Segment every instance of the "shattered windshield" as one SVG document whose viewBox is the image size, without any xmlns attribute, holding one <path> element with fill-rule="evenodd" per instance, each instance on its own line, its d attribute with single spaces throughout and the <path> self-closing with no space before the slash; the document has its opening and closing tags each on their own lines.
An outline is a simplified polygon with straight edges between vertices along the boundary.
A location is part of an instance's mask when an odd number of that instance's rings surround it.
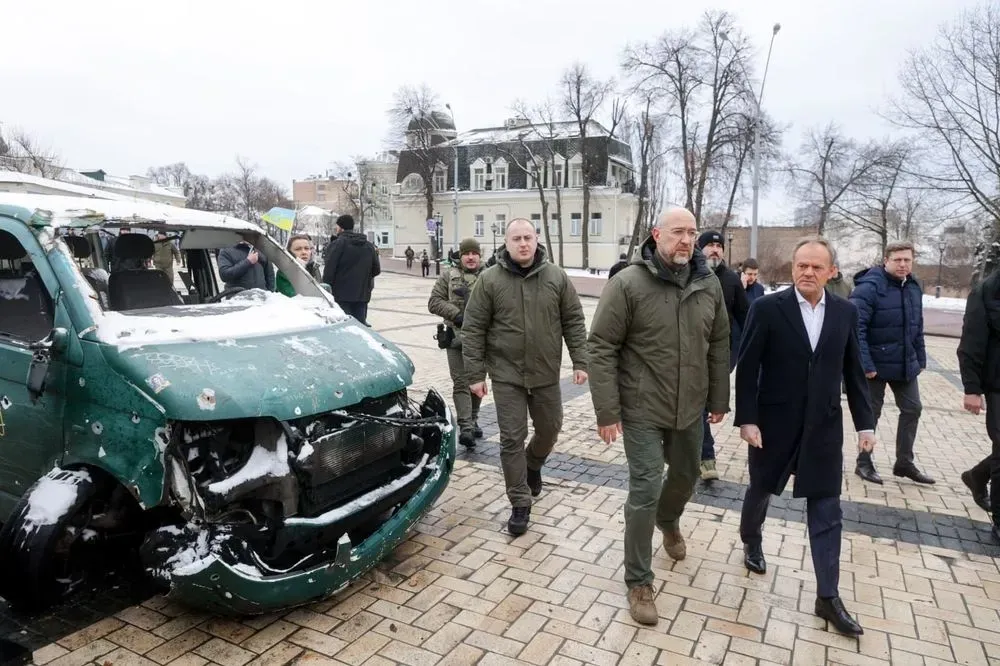
<svg viewBox="0 0 1000 666">
<path fill-rule="evenodd" d="M 101 312 L 98 337 L 108 343 L 121 344 L 140 339 L 145 342 L 242 336 L 312 328 L 347 319 L 316 281 L 321 274 L 314 247 L 304 261 L 292 256 L 270 237 L 259 233 L 217 228 L 180 229 L 106 224 L 85 229 L 64 229 L 59 232 L 86 287 Z"/>
</svg>

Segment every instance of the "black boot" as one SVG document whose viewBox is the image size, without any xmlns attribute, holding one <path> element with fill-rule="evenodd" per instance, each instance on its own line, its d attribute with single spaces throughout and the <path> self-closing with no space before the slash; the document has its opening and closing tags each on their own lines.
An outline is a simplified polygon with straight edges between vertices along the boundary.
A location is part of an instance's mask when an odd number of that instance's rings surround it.
<svg viewBox="0 0 1000 666">
<path fill-rule="evenodd" d="M 761 544 L 744 544 L 744 559 L 745 567 L 750 571 L 759 574 L 764 574 L 766 571 L 766 561 Z"/>
<path fill-rule="evenodd" d="M 484 435 L 483 431 L 476 421 L 474 428 L 474 437 L 477 439 L 482 439 Z"/>
<path fill-rule="evenodd" d="M 540 495 L 542 488 L 542 479 L 540 470 L 531 470 L 530 467 L 527 471 L 527 483 L 533 497 L 537 497 Z"/>
<path fill-rule="evenodd" d="M 462 432 L 459 437 L 459 443 L 464 446 L 468 450 L 473 450 L 476 446 L 476 442 L 474 437 L 472 433 L 468 432 Z"/>
<path fill-rule="evenodd" d="M 881 485 L 884 483 L 875 468 L 870 453 L 864 452 L 858 455 L 855 473 L 864 480 Z"/>
<path fill-rule="evenodd" d="M 990 507 L 988 491 L 988 481 L 980 478 L 976 478 L 972 470 L 961 473 L 961 480 L 971 492 L 974 502 L 981 508 L 988 513 L 990 512 Z"/>
<path fill-rule="evenodd" d="M 858 636 L 863 635 L 864 631 L 861 627 L 847 611 L 843 603 L 839 596 L 826 599 L 822 598 L 817 598 L 815 604 L 815 614 L 821 618 L 829 622 L 835 627 L 838 632 L 850 636 Z"/>
<path fill-rule="evenodd" d="M 527 531 L 530 515 L 531 507 L 513 507 L 512 512 L 507 524 L 507 528 L 509 533 L 514 536 L 518 536 L 522 535 Z"/>
</svg>

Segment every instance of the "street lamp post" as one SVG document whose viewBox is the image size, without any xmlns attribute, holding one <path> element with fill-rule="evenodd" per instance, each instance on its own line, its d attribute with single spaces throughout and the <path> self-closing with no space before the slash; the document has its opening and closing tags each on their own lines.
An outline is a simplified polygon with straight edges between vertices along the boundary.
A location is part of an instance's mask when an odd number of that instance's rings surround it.
<svg viewBox="0 0 1000 666">
<path fill-rule="evenodd" d="M 458 205 L 458 179 L 459 175 L 458 134 L 453 111 L 449 103 L 446 103 L 446 107 L 451 115 L 452 123 L 455 128 L 454 162 L 453 189 L 453 216 L 454 220 L 453 237 L 453 251 L 458 249 L 459 243 L 459 228 Z"/>
<path fill-rule="evenodd" d="M 750 257 L 756 258 L 758 243 L 758 222 L 760 175 L 760 126 L 762 97 L 775 37 L 781 28 L 780 23 L 775 23 L 772 29 L 772 34 L 759 94 L 754 96 L 753 149 L 753 163 L 752 186 L 753 193 L 752 216 L 750 243 Z M 729 41 L 727 34 L 723 32 L 720 36 L 724 40 Z M 741 60 L 740 65 L 744 70 L 744 76 L 749 80 Z"/>
<path fill-rule="evenodd" d="M 493 237 L 493 250 L 495 256 L 497 248 L 496 240 L 499 230 L 499 226 L 496 222 L 491 225 L 491 229 Z"/>
<path fill-rule="evenodd" d="M 940 298 L 942 286 L 943 256 L 947 247 L 947 243 L 944 239 L 938 240 L 939 260 L 939 267 L 937 279 L 936 298 Z"/>
<path fill-rule="evenodd" d="M 727 242 L 728 254 L 727 263 L 731 268 L 732 264 L 731 258 L 732 248 L 732 243 L 734 235 L 732 231 L 728 229 L 727 234 Z"/>
<path fill-rule="evenodd" d="M 435 228 L 435 239 L 437 247 L 435 262 L 435 274 L 440 276 L 440 269 L 443 240 L 443 229 L 442 216 L 440 212 L 436 212 L 434 218 L 436 223 Z"/>
</svg>

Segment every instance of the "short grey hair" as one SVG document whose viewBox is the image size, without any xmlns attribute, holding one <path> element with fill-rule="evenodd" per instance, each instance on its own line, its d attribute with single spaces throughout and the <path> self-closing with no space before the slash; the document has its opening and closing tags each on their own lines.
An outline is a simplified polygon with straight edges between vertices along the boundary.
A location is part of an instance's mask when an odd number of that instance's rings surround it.
<svg viewBox="0 0 1000 666">
<path fill-rule="evenodd" d="M 798 250 L 807 245 L 814 244 L 823 246 L 828 252 L 830 256 L 832 266 L 837 266 L 837 256 L 836 251 L 832 244 L 827 238 L 820 236 L 809 236 L 799 240 L 795 246 L 793 253 L 793 257 L 797 254 Z"/>
</svg>

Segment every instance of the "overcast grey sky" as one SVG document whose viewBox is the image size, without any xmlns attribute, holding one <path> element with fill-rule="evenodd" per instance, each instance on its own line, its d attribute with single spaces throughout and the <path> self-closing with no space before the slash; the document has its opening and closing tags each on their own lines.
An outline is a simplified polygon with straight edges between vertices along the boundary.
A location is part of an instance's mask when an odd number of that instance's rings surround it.
<svg viewBox="0 0 1000 666">
<path fill-rule="evenodd" d="M 790 0 L 603 0 L 508 0 L 501 2 L 442 0 L 367 2 L 318 1 L 236 2 L 217 0 L 4 2 L 3 64 L 0 68 L 0 123 L 23 127 L 60 152 L 69 167 L 121 174 L 144 173 L 147 167 L 185 160 L 192 170 L 213 175 L 231 169 L 238 152 L 290 189 L 291 179 L 322 171 L 335 161 L 381 149 L 386 135 L 386 111 L 399 85 L 426 83 L 453 107 L 460 130 L 502 123 L 516 98 L 534 101 L 553 93 L 562 71 L 575 59 L 587 63 L 598 76 L 616 75 L 623 47 L 630 41 L 649 40 L 668 29 L 694 24 L 707 8 L 733 11 L 758 47 L 757 67 L 762 69 L 773 22 L 780 22 L 763 102 L 777 120 L 793 124 L 785 148 L 796 147 L 805 128 L 834 120 L 855 137 L 878 136 L 889 131 L 873 112 L 894 89 L 896 74 L 907 50 L 930 40 L 939 26 L 976 0 L 829 0 L 812 3 Z M 783 190 L 776 190 L 762 206 L 762 219 L 784 217 L 790 205 Z"/>
</svg>

